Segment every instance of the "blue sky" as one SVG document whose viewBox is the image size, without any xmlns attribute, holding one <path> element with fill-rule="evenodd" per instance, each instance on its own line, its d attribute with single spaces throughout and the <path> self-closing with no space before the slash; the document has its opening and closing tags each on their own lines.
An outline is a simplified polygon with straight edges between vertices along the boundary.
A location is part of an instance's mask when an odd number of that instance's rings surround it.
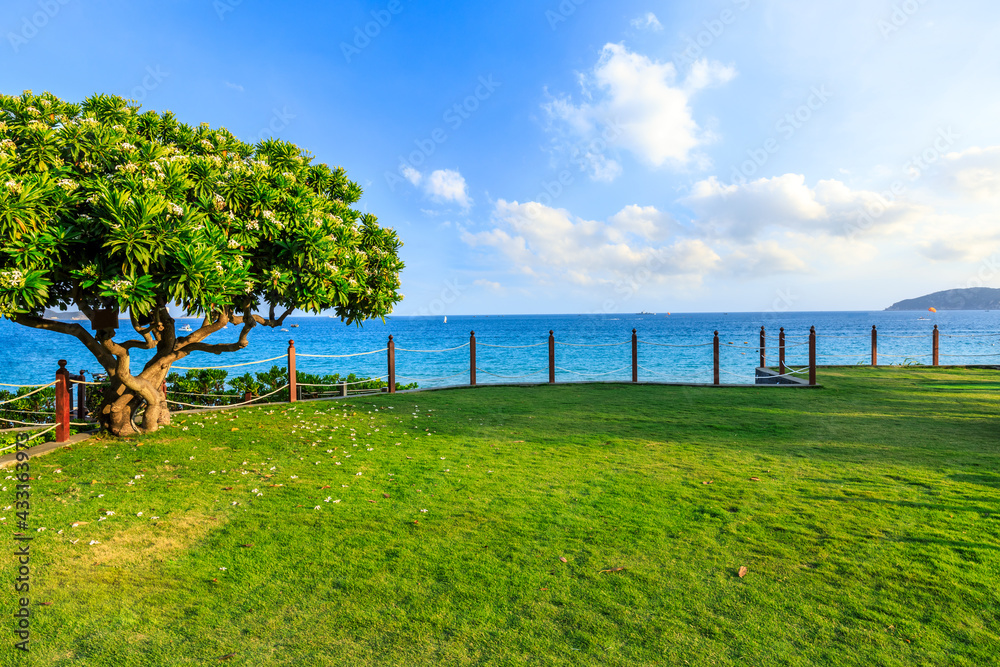
<svg viewBox="0 0 1000 667">
<path fill-rule="evenodd" d="M 1000 5 L 976 0 L 709 1 L 510 0 L 503 3 L 450 3 L 409 0 L 265 3 L 260 0 L 177 0 L 160 2 L 9 0 L 0 9 L 0 91 L 47 90 L 69 101 L 102 91 L 139 99 L 146 108 L 174 111 L 184 122 L 225 126 L 248 142 L 272 135 L 296 142 L 330 165 L 342 165 L 365 190 L 362 206 L 399 231 L 405 245 L 401 314 L 450 314 L 881 309 L 901 299 L 952 287 L 1000 286 Z"/>
</svg>

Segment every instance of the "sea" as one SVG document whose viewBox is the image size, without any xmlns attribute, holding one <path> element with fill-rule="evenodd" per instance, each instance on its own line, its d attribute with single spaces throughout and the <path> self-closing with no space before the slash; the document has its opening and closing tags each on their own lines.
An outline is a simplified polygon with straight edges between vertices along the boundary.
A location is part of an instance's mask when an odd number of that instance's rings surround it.
<svg viewBox="0 0 1000 667">
<path fill-rule="evenodd" d="M 176 363 L 177 368 L 225 367 L 231 377 L 284 365 L 290 341 L 294 340 L 298 370 L 310 373 L 386 377 L 388 336 L 395 342 L 396 381 L 430 388 L 469 383 L 470 333 L 476 332 L 477 384 L 548 381 L 548 343 L 550 330 L 556 342 L 556 381 L 630 381 L 632 329 L 638 336 L 639 380 L 685 383 L 712 383 L 713 368 L 713 333 L 718 330 L 721 344 L 721 381 L 732 384 L 752 384 L 759 359 L 760 329 L 766 328 L 766 364 L 777 365 L 779 328 L 786 332 L 786 364 L 796 370 L 807 366 L 809 327 L 816 328 L 818 365 L 870 364 L 872 325 L 878 328 L 879 365 L 931 364 L 933 326 L 940 329 L 940 364 L 945 365 L 1000 365 L 1000 311 L 944 311 L 936 313 L 875 311 L 871 312 L 663 313 L 610 314 L 401 316 L 351 325 L 328 316 L 288 318 L 280 329 L 257 327 L 249 334 L 250 345 L 240 352 L 223 354 L 195 353 Z M 70 372 L 100 373 L 104 371 L 79 340 L 63 334 L 27 328 L 0 319 L 0 384 L 27 385 L 51 382 L 59 359 L 67 360 Z M 205 342 L 232 342 L 238 339 L 238 329 L 231 325 Z M 132 350 L 132 372 L 137 374 L 153 352 Z M 199 319 L 179 319 L 178 326 L 199 327 Z M 131 329 L 124 320 L 120 335 Z"/>
</svg>

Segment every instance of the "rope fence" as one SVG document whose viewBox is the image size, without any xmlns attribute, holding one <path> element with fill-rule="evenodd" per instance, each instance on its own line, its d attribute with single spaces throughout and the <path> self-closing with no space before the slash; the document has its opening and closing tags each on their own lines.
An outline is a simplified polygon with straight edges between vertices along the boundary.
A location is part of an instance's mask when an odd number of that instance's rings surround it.
<svg viewBox="0 0 1000 667">
<path fill-rule="evenodd" d="M 812 326 L 807 337 L 786 334 L 784 328 L 780 328 L 776 347 L 772 336 L 761 326 L 759 345 L 720 340 L 719 331 L 715 332 L 710 343 L 672 343 L 639 339 L 633 328 L 631 340 L 611 343 L 556 341 L 554 331 L 549 331 L 548 341 L 522 345 L 503 345 L 477 342 L 474 331 L 467 342 L 442 349 L 397 348 L 391 335 L 385 347 L 347 354 L 299 354 L 290 340 L 286 355 L 228 365 L 198 367 L 174 366 L 175 370 L 200 371 L 240 368 L 285 360 L 287 365 L 287 382 L 279 387 L 259 374 L 257 379 L 274 389 L 260 396 L 239 388 L 232 394 L 168 390 L 165 381 L 162 387 L 163 399 L 167 404 L 187 408 L 233 408 L 255 404 L 287 391 L 287 397 L 279 400 L 293 403 L 303 399 L 302 389 L 310 390 L 306 398 L 397 392 L 399 380 L 423 383 L 440 383 L 468 376 L 468 386 L 477 386 L 477 373 L 504 381 L 545 382 L 537 377 L 548 372 L 548 384 L 556 383 L 559 374 L 588 379 L 607 378 L 632 371 L 631 382 L 639 382 L 641 369 L 644 380 L 677 377 L 639 363 L 639 349 L 669 348 L 695 350 L 712 347 L 712 384 L 720 385 L 722 376 L 752 381 L 756 384 L 807 384 L 815 387 L 818 361 L 850 360 L 861 365 L 870 357 L 871 366 L 878 366 L 878 330 L 874 327 L 866 335 L 818 334 Z M 57 442 L 68 440 L 70 427 L 93 426 L 85 420 L 85 387 L 106 385 L 108 376 L 93 374 L 94 381 L 85 381 L 86 370 L 75 376 L 66 371 L 66 362 L 60 360 L 55 381 L 45 384 L 14 384 L 0 383 L 0 387 L 30 391 L 0 400 L 0 423 L 43 429 L 35 438 L 55 429 Z M 296 357 L 315 359 L 349 359 L 385 353 L 386 373 L 357 380 L 339 380 L 339 376 L 326 376 L 325 382 L 297 382 Z M 477 365 L 477 346 L 497 350 L 527 350 L 548 345 L 548 365 L 532 372 L 510 375 Z M 396 354 L 444 354 L 457 352 L 468 349 L 468 370 L 438 375 L 396 375 Z M 900 359 L 916 362 L 931 359 L 930 366 L 939 366 L 941 359 L 1000 359 L 1000 352 L 940 353 L 940 338 L 970 339 L 979 338 L 992 340 L 1000 337 L 997 333 L 966 333 L 944 334 L 935 326 L 931 334 L 930 353 L 882 354 L 883 359 Z M 605 371 L 580 368 L 578 358 L 568 351 L 570 364 L 557 365 L 557 349 L 621 348 L 631 345 L 631 364 Z M 758 373 L 753 377 L 733 367 L 721 368 L 724 349 L 759 354 Z M 828 339 L 844 340 L 865 339 L 870 337 L 871 349 L 846 354 L 836 350 L 818 355 L 816 341 Z M 702 364 L 684 370 L 683 380 L 694 385 L 708 367 L 707 354 Z M 196 397 L 202 399 L 234 399 L 239 402 L 223 405 L 210 405 L 175 400 L 167 397 Z M 808 363 L 799 358 L 794 368 L 787 362 L 788 351 L 808 346 Z M 73 383 L 77 385 L 80 398 L 77 421 L 70 421 Z M 920 340 L 927 335 L 889 334 L 881 337 L 893 340 Z M 51 387 L 55 388 L 55 411 L 44 411 L 51 403 L 51 395 L 37 396 Z M 33 415 L 52 419 L 55 423 L 39 423 L 13 418 L 22 416 L 26 419 Z M 773 354 L 777 347 L 777 371 L 769 370 L 768 353 Z M 727 353 L 727 364 L 737 363 L 745 368 L 746 360 L 734 363 Z M 27 398 L 29 402 L 13 406 Z M 770 366 L 775 367 L 773 355 Z"/>
</svg>

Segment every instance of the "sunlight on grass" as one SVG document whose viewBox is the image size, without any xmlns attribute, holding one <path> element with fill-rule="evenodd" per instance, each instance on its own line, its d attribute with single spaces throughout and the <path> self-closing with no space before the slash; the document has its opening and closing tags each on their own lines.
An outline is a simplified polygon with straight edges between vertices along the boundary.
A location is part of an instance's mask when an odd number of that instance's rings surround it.
<svg viewBox="0 0 1000 667">
<path fill-rule="evenodd" d="M 32 622 L 36 664 L 173 665 L 232 664 L 720 664 L 856 665 L 989 664 L 998 649 L 996 578 L 1000 563 L 998 443 L 994 372 L 980 370 L 848 369 L 823 371 L 824 390 L 720 390 L 672 387 L 591 385 L 449 391 L 176 415 L 174 427 L 131 442 L 97 439 L 35 460 L 33 527 L 46 528 L 35 540 L 38 609 Z"/>
</svg>

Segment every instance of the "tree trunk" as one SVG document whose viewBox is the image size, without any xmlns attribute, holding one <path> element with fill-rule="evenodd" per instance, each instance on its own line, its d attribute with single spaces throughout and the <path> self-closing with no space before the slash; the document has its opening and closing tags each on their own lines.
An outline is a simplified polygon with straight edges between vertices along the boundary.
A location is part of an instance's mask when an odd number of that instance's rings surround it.
<svg viewBox="0 0 1000 667">
<path fill-rule="evenodd" d="M 169 408 L 162 390 L 163 377 L 148 379 L 141 376 L 134 378 L 144 386 L 141 391 L 132 390 L 115 377 L 111 377 L 111 386 L 105 393 L 103 402 L 98 411 L 98 420 L 102 427 L 111 434 L 119 437 L 130 436 L 156 432 L 161 425 L 170 424 Z M 135 422 L 136 413 L 145 404 L 145 411 L 141 419 L 141 425 Z M 166 375 L 165 371 L 157 375 Z"/>
</svg>

